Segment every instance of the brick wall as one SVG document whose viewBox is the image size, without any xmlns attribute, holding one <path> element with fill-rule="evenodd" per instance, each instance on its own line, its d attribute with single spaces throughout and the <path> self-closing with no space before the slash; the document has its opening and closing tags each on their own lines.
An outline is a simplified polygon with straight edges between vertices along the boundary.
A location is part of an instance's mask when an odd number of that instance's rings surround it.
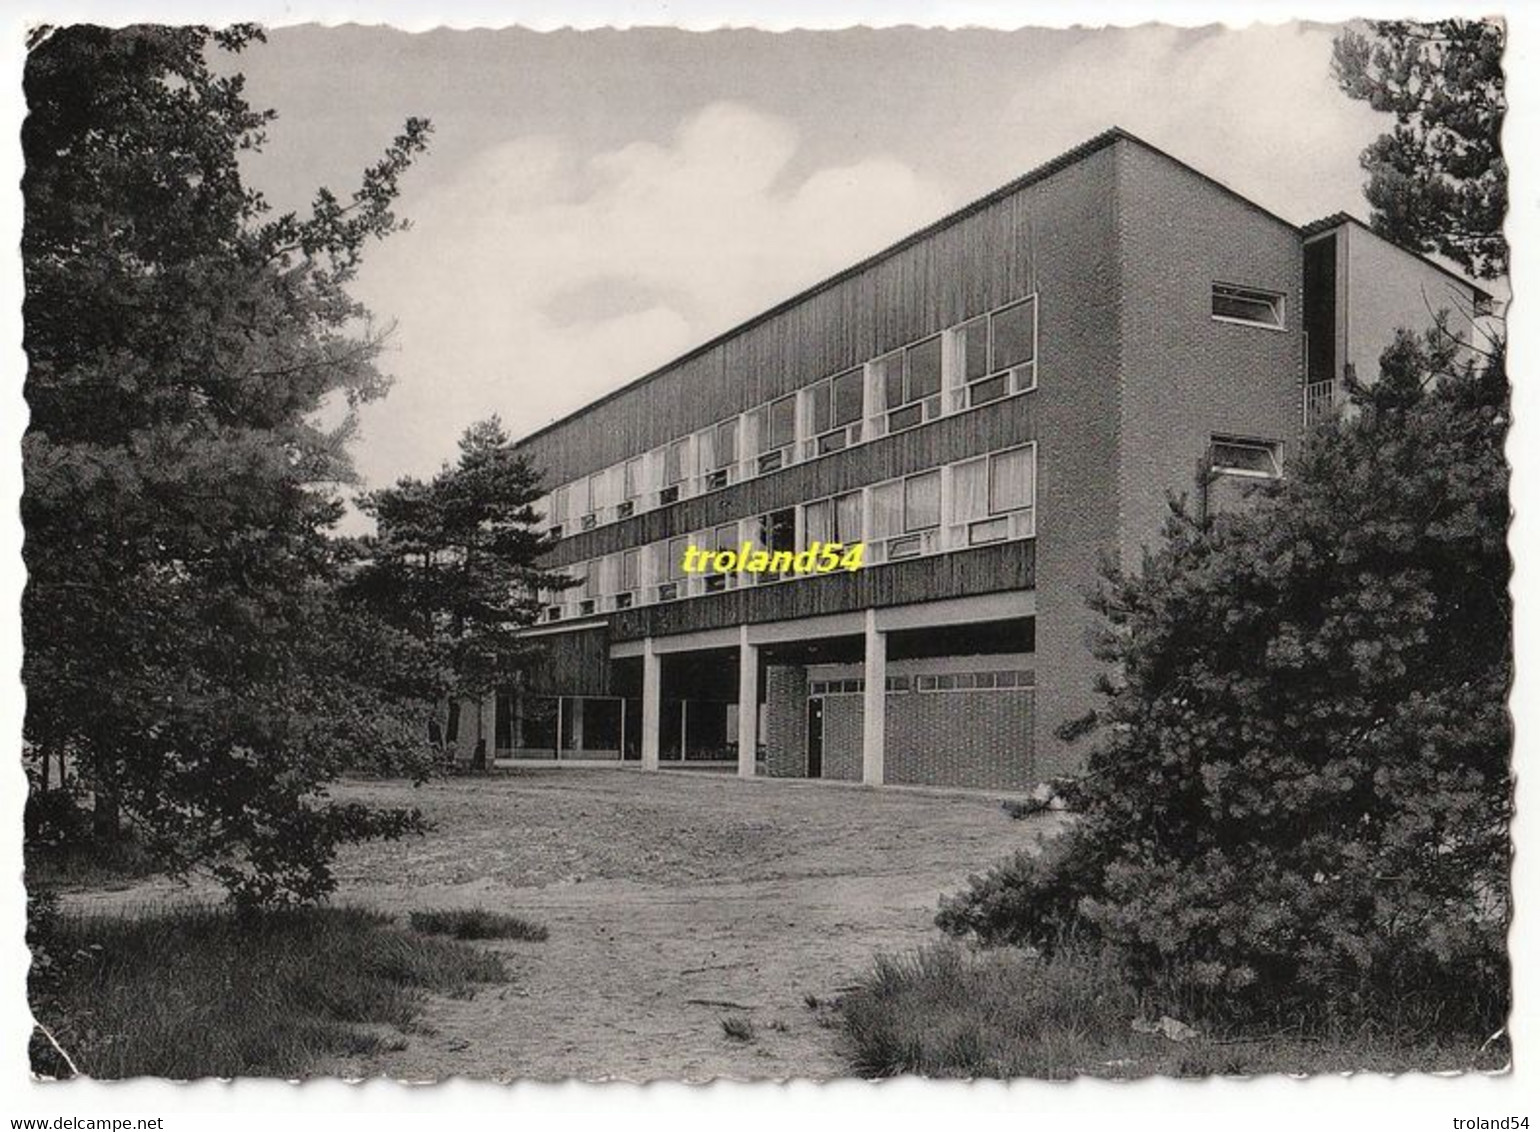
<svg viewBox="0 0 1540 1132">
<path fill-rule="evenodd" d="M 1095 582 L 1102 555 L 1113 550 L 1117 539 L 1117 446 L 1119 442 L 1119 316 L 1122 293 L 1116 234 L 1117 153 L 1130 145 L 1121 142 L 1084 163 L 1077 184 L 1064 183 L 1074 198 L 1044 201 L 1039 261 L 1039 382 L 1035 394 L 1038 424 L 1037 621 L 1038 688 L 1034 714 L 1035 746 L 1047 774 L 1078 766 L 1082 754 L 1059 750 L 1052 728 L 1088 709 L 1099 666 L 1086 646 L 1092 618 L 1084 603 L 1084 590 Z"/>
<path fill-rule="evenodd" d="M 805 744 L 806 732 L 807 676 L 805 667 L 788 665 L 768 665 L 765 674 L 765 714 L 764 719 L 765 773 L 771 777 L 804 777 L 807 769 Z"/>
<path fill-rule="evenodd" d="M 863 696 L 854 694 L 824 696 L 822 778 L 843 781 L 861 781 L 863 776 L 863 723 L 864 717 Z"/>
<path fill-rule="evenodd" d="M 1167 492 L 1180 492 L 1197 502 L 1199 468 L 1214 434 L 1282 441 L 1286 457 L 1297 445 L 1303 425 L 1303 253 L 1297 231 L 1140 146 L 1120 148 L 1119 236 L 1126 288 L 1122 317 L 1122 405 L 1119 502 L 1121 559 L 1135 564 L 1143 547 L 1157 543 L 1167 512 Z M 1281 330 L 1223 322 L 1211 317 L 1211 288 L 1216 281 L 1257 287 L 1285 295 L 1285 327 Z M 1240 496 L 1233 482 L 1221 490 L 1230 505 Z"/>
<path fill-rule="evenodd" d="M 1088 302 L 1086 287 L 1070 288 L 1062 298 L 1045 286 L 1040 329 L 1039 458 L 1037 773 L 1040 778 L 1078 769 L 1084 762 L 1086 743 L 1066 744 L 1054 735 L 1058 726 L 1095 706 L 1094 683 L 1100 668 L 1086 645 L 1099 623 L 1085 606 L 1085 592 L 1097 583 L 1102 556 L 1136 567 L 1142 547 L 1156 543 L 1166 515 L 1168 493 L 1185 493 L 1196 503 L 1198 468 L 1213 434 L 1284 440 L 1286 454 L 1298 441 L 1302 410 L 1302 251 L 1296 230 L 1158 153 L 1127 141 L 1115 147 L 1114 189 L 1099 215 L 1083 218 L 1091 240 L 1076 264 L 1093 273 L 1104 271 L 1100 251 L 1110 246 L 1114 265 L 1092 297 L 1094 343 L 1086 341 L 1084 319 L 1057 326 L 1050 315 L 1060 302 Z M 1257 286 L 1286 295 L 1286 329 L 1279 331 L 1219 322 L 1211 318 L 1211 286 L 1215 281 Z"/>
<path fill-rule="evenodd" d="M 887 698 L 887 737 L 884 777 L 888 783 L 1026 789 L 1038 782 L 1033 759 L 1034 690 L 892 693 Z"/>
</svg>

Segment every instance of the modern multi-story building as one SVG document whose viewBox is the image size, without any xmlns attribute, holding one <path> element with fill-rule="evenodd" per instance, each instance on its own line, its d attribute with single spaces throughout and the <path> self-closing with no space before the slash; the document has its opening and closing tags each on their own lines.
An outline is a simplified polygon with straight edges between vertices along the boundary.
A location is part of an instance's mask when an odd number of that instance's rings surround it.
<svg viewBox="0 0 1540 1132">
<path fill-rule="evenodd" d="M 550 598 L 534 634 L 547 648 L 532 682 L 469 721 L 502 758 L 637 761 L 643 766 L 735 767 L 743 774 L 1020 789 L 1075 767 L 1082 755 L 1055 730 L 1093 705 L 1097 664 L 1086 644 L 1095 622 L 1084 601 L 1104 558 L 1131 562 L 1157 537 L 1171 492 L 1211 505 L 1250 481 L 1280 475 L 1313 414 L 1330 411 L 1347 367 L 1368 373 L 1397 326 L 1426 326 L 1440 308 L 1472 313 L 1485 294 L 1432 262 L 1397 249 L 1345 215 L 1299 228 L 1125 131 L 1111 130 L 520 442 L 553 489 L 542 508 L 561 537 L 551 561 L 582 582 Z M 795 550 L 815 542 L 865 543 L 863 567 L 810 576 L 686 573 L 686 548 Z"/>
</svg>

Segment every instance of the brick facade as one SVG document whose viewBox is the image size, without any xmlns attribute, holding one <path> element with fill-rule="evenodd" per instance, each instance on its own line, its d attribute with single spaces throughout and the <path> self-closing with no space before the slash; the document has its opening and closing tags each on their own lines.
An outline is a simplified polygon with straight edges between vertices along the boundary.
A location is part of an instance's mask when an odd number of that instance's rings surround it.
<svg viewBox="0 0 1540 1132">
<path fill-rule="evenodd" d="M 1025 790 L 1039 780 L 1034 767 L 1033 748 L 1035 689 L 889 694 L 887 702 L 888 741 L 885 770 L 887 782 L 899 784 L 982 787 Z"/>
<path fill-rule="evenodd" d="M 807 771 L 806 738 L 807 675 L 805 667 L 798 665 L 767 665 L 765 675 L 765 733 L 763 737 L 766 775 L 772 777 L 803 777 Z"/>
<path fill-rule="evenodd" d="M 858 782 L 862 780 L 862 751 L 864 708 L 862 696 L 850 694 L 824 696 L 822 777 L 829 780 Z"/>
</svg>

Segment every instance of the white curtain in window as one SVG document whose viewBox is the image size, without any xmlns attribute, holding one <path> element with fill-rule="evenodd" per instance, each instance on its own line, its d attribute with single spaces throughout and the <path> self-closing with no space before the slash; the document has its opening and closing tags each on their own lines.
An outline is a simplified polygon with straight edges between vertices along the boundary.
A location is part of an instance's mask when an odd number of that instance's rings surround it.
<svg viewBox="0 0 1540 1132">
<path fill-rule="evenodd" d="M 597 511 L 610 507 L 619 501 L 619 473 L 623 470 L 617 466 L 605 470 L 594 477 L 592 506 Z"/>
<path fill-rule="evenodd" d="M 700 433 L 697 438 L 698 473 L 703 474 L 716 470 L 719 465 L 717 461 L 715 428 L 711 428 Z"/>
<path fill-rule="evenodd" d="M 988 459 L 980 459 L 957 465 L 953 470 L 951 500 L 955 522 L 962 523 L 985 518 L 989 512 L 989 488 Z"/>
<path fill-rule="evenodd" d="M 896 481 L 874 487 L 871 492 L 872 506 L 872 538 L 884 539 L 903 533 L 904 484 Z"/>
<path fill-rule="evenodd" d="M 685 466 L 685 442 L 679 441 L 665 446 L 662 453 L 661 474 L 658 487 L 666 487 L 678 483 L 684 478 L 688 470 Z"/>
<path fill-rule="evenodd" d="M 622 592 L 636 589 L 639 581 L 639 551 L 633 550 L 624 552 L 621 561 L 620 581 L 619 588 Z"/>
<path fill-rule="evenodd" d="M 940 473 L 938 471 L 912 477 L 905 481 L 905 529 L 909 531 L 925 530 L 938 526 L 940 522 Z"/>
<path fill-rule="evenodd" d="M 804 509 L 805 537 L 806 544 L 810 546 L 814 541 L 824 543 L 838 541 L 834 525 L 834 506 L 832 500 L 823 500 L 806 505 Z"/>
<path fill-rule="evenodd" d="M 836 523 L 834 535 L 837 540 L 846 544 L 860 541 L 862 537 L 862 497 L 860 492 L 852 492 L 838 498 L 835 502 L 836 508 Z"/>
<path fill-rule="evenodd" d="M 995 515 L 1032 506 L 1034 494 L 1035 450 L 1029 446 L 992 456 L 990 460 L 989 511 Z"/>
</svg>

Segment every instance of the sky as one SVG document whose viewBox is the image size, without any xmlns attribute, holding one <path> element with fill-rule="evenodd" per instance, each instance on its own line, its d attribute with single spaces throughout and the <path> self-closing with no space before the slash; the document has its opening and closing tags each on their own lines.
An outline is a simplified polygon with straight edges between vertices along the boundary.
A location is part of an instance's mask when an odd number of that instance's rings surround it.
<svg viewBox="0 0 1540 1132">
<path fill-rule="evenodd" d="M 368 486 L 432 472 L 454 453 L 455 438 L 472 422 L 497 412 L 515 437 L 537 429 L 1115 124 L 1126 128 L 1296 223 L 1341 210 L 1367 217 L 1357 156 L 1387 120 L 1337 91 L 1329 73 L 1333 26 L 1295 23 L 1268 27 L 990 30 L 865 29 L 774 33 L 750 30 L 440 31 L 412 34 L 379 27 L 282 27 L 237 59 L 252 103 L 280 113 L 247 178 L 281 208 L 303 208 L 318 184 L 346 192 L 411 114 L 433 120 L 432 147 L 405 176 L 398 210 L 413 226 L 372 249 L 353 291 L 392 333 L 382 367 L 396 379 L 389 397 L 364 409 L 355 462 Z"/>
</svg>

